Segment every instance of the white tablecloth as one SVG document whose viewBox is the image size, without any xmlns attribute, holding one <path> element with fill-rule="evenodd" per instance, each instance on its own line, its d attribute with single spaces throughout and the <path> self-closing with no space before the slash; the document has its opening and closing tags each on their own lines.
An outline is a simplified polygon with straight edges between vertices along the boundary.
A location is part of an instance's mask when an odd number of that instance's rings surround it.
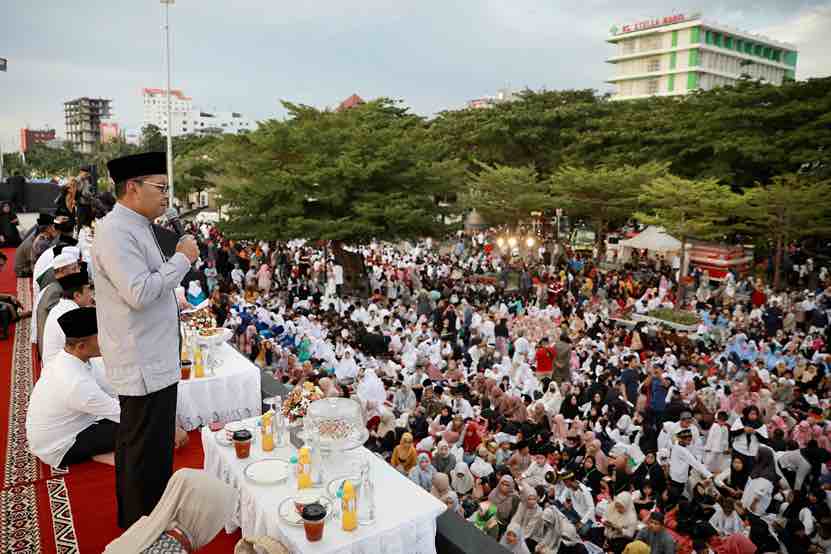
<svg viewBox="0 0 831 554">
<path fill-rule="evenodd" d="M 195 379 L 192 370 L 190 379 L 179 382 L 177 406 L 177 424 L 188 431 L 215 421 L 229 422 L 261 414 L 261 376 L 260 369 L 227 343 L 223 343 L 217 350 L 218 365 L 215 371 L 216 375 Z"/>
<path fill-rule="evenodd" d="M 233 447 L 219 445 L 210 429 L 203 428 L 202 437 L 205 456 L 205 469 L 240 491 L 238 509 L 233 521 L 225 526 L 230 533 L 240 526 L 244 537 L 268 535 L 282 542 L 294 553 L 357 554 L 435 554 L 436 519 L 446 508 L 443 503 L 399 473 L 383 460 L 363 448 L 332 458 L 327 470 L 327 478 L 334 478 L 362 459 L 370 460 L 371 472 L 375 486 L 376 522 L 368 526 L 361 526 L 352 533 L 341 530 L 339 519 L 332 518 L 327 520 L 322 541 L 314 543 L 307 542 L 303 527 L 293 527 L 282 522 L 277 513 L 280 502 L 297 491 L 288 483 L 269 486 L 255 485 L 243 477 L 243 470 L 251 462 L 268 457 L 289 458 L 295 449 L 289 445 L 264 454 L 259 441 L 252 445 L 250 458 L 243 460 L 237 459 Z"/>
</svg>

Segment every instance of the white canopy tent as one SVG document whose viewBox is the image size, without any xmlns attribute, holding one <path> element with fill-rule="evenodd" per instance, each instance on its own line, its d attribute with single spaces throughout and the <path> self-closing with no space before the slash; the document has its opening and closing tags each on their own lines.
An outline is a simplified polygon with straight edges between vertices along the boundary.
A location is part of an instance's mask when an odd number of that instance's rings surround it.
<svg viewBox="0 0 831 554">
<path fill-rule="evenodd" d="M 675 252 L 681 250 L 681 242 L 663 231 L 663 229 L 655 226 L 650 226 L 634 237 L 620 241 L 620 246 L 635 249 L 643 249 L 660 252 Z"/>
</svg>

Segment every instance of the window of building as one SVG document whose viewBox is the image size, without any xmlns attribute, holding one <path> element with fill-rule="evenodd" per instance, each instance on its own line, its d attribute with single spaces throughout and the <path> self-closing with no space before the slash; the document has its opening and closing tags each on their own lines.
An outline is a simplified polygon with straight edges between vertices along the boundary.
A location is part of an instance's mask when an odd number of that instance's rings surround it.
<svg viewBox="0 0 831 554">
<path fill-rule="evenodd" d="M 781 62 L 781 50 L 776 49 L 778 50 L 774 50 L 772 55 L 772 59 L 777 62 Z"/>
<path fill-rule="evenodd" d="M 647 51 L 656 50 L 661 48 L 661 35 L 654 35 L 650 36 L 641 38 L 641 51 Z"/>
<path fill-rule="evenodd" d="M 758 45 L 754 45 L 753 51 L 754 55 L 761 57 L 763 52 L 763 48 L 762 46 L 757 44 Z"/>
<path fill-rule="evenodd" d="M 721 33 L 714 33 L 713 40 L 713 42 L 716 46 L 721 47 L 722 45 L 722 37 Z"/>
<path fill-rule="evenodd" d="M 660 58 L 650 58 L 647 63 L 647 72 L 656 72 L 661 70 Z"/>
<path fill-rule="evenodd" d="M 743 51 L 744 45 L 744 41 L 741 39 L 737 39 L 736 42 L 736 50 L 740 52 Z"/>
<path fill-rule="evenodd" d="M 659 91 L 660 79 L 649 79 L 646 84 L 646 90 L 647 94 L 657 94 Z"/>
<path fill-rule="evenodd" d="M 707 30 L 705 33 L 705 43 L 708 44 L 713 44 L 713 34 L 711 31 Z"/>
<path fill-rule="evenodd" d="M 734 48 L 733 47 L 733 38 L 729 36 L 726 36 L 724 40 L 724 47 L 730 49 Z"/>
</svg>

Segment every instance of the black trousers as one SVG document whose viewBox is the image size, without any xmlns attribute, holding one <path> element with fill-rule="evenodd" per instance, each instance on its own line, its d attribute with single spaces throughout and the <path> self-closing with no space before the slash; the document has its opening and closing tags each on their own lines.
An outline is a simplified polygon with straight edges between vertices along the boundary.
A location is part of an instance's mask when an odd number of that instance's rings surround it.
<svg viewBox="0 0 831 554">
<path fill-rule="evenodd" d="M 126 529 L 142 516 L 147 515 L 153 510 L 164 492 L 173 470 L 173 461 L 177 396 L 177 383 L 160 390 L 143 396 L 119 396 L 121 411 L 121 419 L 116 442 L 115 458 L 116 468 L 116 489 L 119 527 Z"/>
<path fill-rule="evenodd" d="M 71 464 L 75 464 L 83 462 L 91 458 L 96 455 L 114 452 L 119 424 L 110 420 L 105 419 L 99 421 L 88 427 L 76 436 L 75 442 L 68 452 L 64 456 L 59 467 L 65 467 Z"/>
</svg>

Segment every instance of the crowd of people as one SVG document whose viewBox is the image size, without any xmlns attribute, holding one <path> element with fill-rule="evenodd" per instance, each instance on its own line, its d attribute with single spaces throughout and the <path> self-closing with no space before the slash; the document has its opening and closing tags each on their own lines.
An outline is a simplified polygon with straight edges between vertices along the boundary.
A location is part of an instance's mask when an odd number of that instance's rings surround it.
<svg viewBox="0 0 831 554">
<path fill-rule="evenodd" d="M 262 369 L 263 397 L 283 396 L 306 379 L 316 382 L 327 395 L 350 396 L 362 402 L 371 436 L 368 446 L 459 515 L 515 552 L 751 552 L 771 552 L 802 548 L 823 552 L 831 546 L 831 476 L 826 465 L 831 457 L 831 425 L 827 425 L 831 288 L 823 267 L 794 277 L 808 288 L 776 293 L 754 276 L 729 275 L 721 284 L 699 271 L 683 306 L 672 264 L 650 263 L 604 271 L 592 259 L 555 248 L 517 260 L 483 235 L 440 245 L 424 242 L 402 248 L 376 243 L 354 250 L 365 262 L 371 293 L 368 298 L 350 297 L 339 260 L 313 244 L 234 243 L 206 224 L 192 231 L 200 236 L 201 266 L 179 292 L 182 306 L 209 300 L 218 323 L 235 329 L 236 346 Z M 686 308 L 699 314 L 700 323 L 684 332 L 630 321 L 633 313 L 645 314 L 658 307 Z"/>
<path fill-rule="evenodd" d="M 302 242 L 230 241 L 213 224 L 191 224 L 190 232 L 198 238 L 198 258 L 175 293 L 181 309 L 207 304 L 219 325 L 234 329 L 234 345 L 262 369 L 262 398 L 282 396 L 306 381 L 314 381 L 327 395 L 352 397 L 361 402 L 370 436 L 366 446 L 471 524 L 515 553 L 674 553 L 831 552 L 831 426 L 829 422 L 831 281 L 825 267 L 801 266 L 787 291 L 774 291 L 758 276 L 729 274 L 721 283 L 698 271 L 684 296 L 673 264 L 651 261 L 613 268 L 554 244 L 519 256 L 496 246 L 488 233 L 403 245 L 372 243 L 349 250 Z M 34 317 L 47 379 L 53 379 L 50 395 L 37 383 L 27 424 L 32 449 L 46 462 L 57 466 L 111 451 L 119 406 L 104 377 L 74 367 L 98 355 L 89 263 L 90 226 L 77 231 L 71 218 L 56 221 L 43 214 L 34 232 L 23 239 L 15 265 L 19 276 L 32 276 L 39 288 Z M 632 319 L 662 307 L 696 312 L 699 323 L 681 330 Z M 71 442 L 54 434 L 55 406 L 62 401 L 88 415 L 69 423 L 76 431 Z M 361 296 L 343 260 L 350 256 L 362 259 L 370 294 Z M 50 368 L 62 366 L 60 379 Z"/>
</svg>

